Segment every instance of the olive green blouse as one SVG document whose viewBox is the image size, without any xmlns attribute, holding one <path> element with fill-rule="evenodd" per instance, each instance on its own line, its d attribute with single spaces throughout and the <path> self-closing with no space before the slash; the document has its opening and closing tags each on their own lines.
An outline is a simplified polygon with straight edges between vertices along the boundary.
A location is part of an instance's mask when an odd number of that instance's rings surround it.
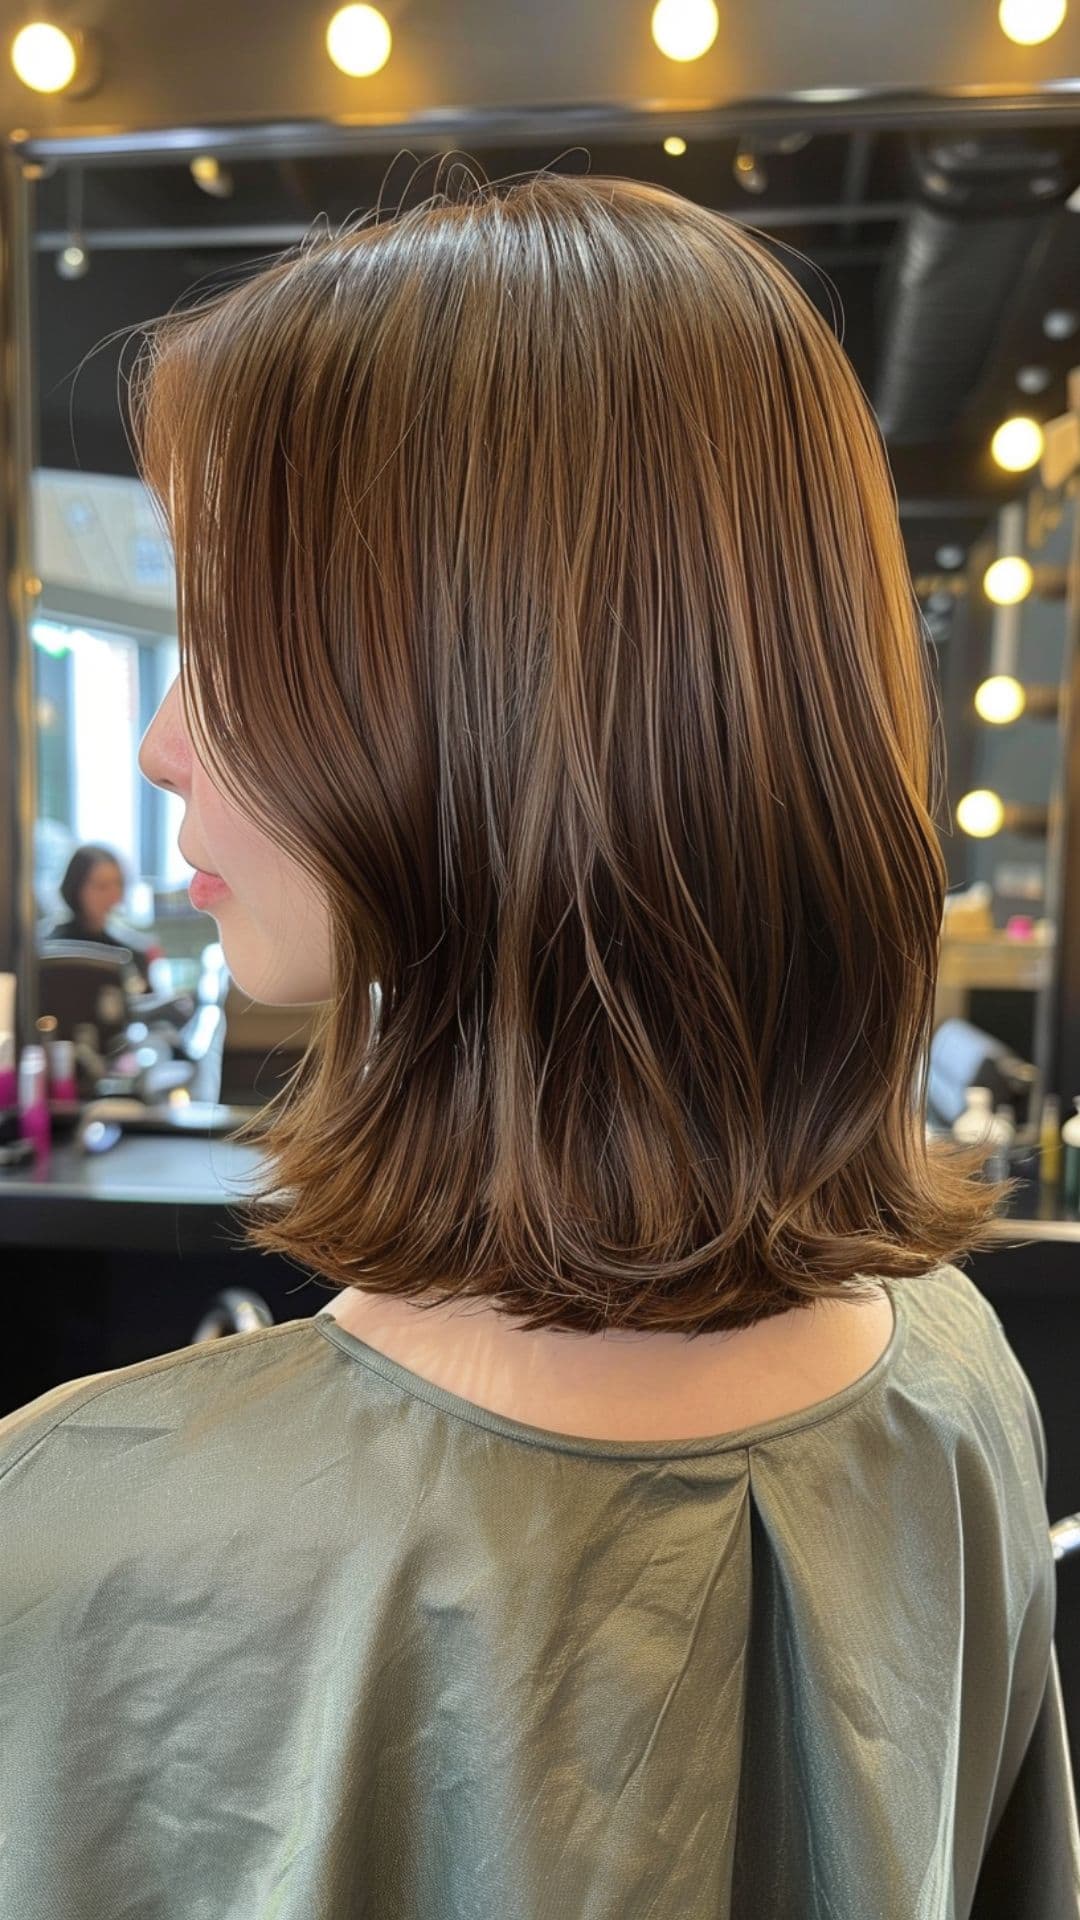
<svg viewBox="0 0 1080 1920">
<path fill-rule="evenodd" d="M 1057 1585 L 1045 1501 L 1045 1437 L 1033 1393 L 991 1308 L 964 1273 L 948 1264 L 915 1281 L 888 1282 L 896 1319 L 891 1343 L 865 1375 L 815 1407 L 713 1439 L 641 1442 L 580 1439 L 513 1422 L 426 1381 L 341 1328 L 329 1313 L 207 1343 L 57 1388 L 0 1422 L 0 1913 L 8 1920 L 967 1920 L 1078 1920 L 1080 1845 L 1053 1634 Z"/>
</svg>

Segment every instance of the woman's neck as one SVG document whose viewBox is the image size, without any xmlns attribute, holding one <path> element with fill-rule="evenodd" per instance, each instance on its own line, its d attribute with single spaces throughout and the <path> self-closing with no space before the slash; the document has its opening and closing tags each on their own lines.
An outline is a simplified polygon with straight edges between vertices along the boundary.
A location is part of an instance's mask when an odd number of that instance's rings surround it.
<svg viewBox="0 0 1080 1920">
<path fill-rule="evenodd" d="M 728 1333 L 703 1335 L 691 1341 L 681 1334 L 618 1332 L 597 1335 L 541 1329 L 529 1332 L 482 1301 L 453 1302 L 420 1312 L 408 1299 L 344 1289 L 327 1310 L 346 1331 L 423 1378 L 489 1410 L 549 1430 L 605 1439 L 689 1439 L 724 1433 L 805 1409 L 841 1390 L 869 1369 L 887 1346 L 893 1331 L 893 1305 L 882 1288 L 868 1301 L 825 1300 Z"/>
</svg>

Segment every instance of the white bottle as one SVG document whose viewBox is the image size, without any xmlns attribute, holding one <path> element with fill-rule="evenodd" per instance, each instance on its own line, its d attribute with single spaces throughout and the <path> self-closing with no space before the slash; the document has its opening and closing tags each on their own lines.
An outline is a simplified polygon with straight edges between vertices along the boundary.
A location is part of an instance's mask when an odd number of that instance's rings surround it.
<svg viewBox="0 0 1080 1920">
<path fill-rule="evenodd" d="M 966 1107 L 953 1123 L 951 1131 L 953 1139 L 965 1145 L 986 1143 L 988 1152 L 992 1144 L 994 1120 L 993 1109 L 993 1096 L 991 1090 L 983 1086 L 975 1085 L 967 1088 L 965 1093 Z"/>
<path fill-rule="evenodd" d="M 1064 1150 L 1063 1202 L 1069 1208 L 1080 1208 L 1080 1095 L 1074 1097 L 1074 1106 L 1077 1110 L 1062 1127 L 1061 1134 Z"/>
<path fill-rule="evenodd" d="M 993 1095 L 990 1089 L 976 1085 L 966 1089 L 966 1107 L 952 1125 L 952 1138 L 965 1145 L 983 1145 L 985 1152 L 982 1174 L 991 1180 L 1008 1177 L 1008 1151 L 1016 1132 L 1010 1117 L 1011 1109 L 993 1111 Z"/>
</svg>

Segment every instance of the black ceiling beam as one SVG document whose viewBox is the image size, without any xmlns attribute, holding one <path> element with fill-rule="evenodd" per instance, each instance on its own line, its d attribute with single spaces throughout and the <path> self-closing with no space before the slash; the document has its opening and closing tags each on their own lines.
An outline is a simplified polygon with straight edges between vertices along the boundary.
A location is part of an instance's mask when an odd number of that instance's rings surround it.
<svg viewBox="0 0 1080 1920">
<path fill-rule="evenodd" d="M 853 242 L 861 214 L 857 211 L 865 199 L 865 190 L 876 133 L 874 129 L 860 127 L 852 133 L 845 156 L 842 189 L 843 200 L 851 211 L 851 216 L 842 223 L 842 235 L 848 243 Z"/>
<path fill-rule="evenodd" d="M 1018 127 L 1080 122 L 1080 78 L 1044 82 L 1031 91 L 1001 84 L 930 89 L 878 87 L 823 88 L 727 102 L 659 100 L 429 111 L 402 117 L 370 114 L 356 120 L 288 120 L 248 125 L 227 124 L 53 135 L 13 133 L 7 137 L 24 159 L 125 165 L 212 151 L 220 158 L 301 158 L 368 150 L 380 151 L 411 139 L 440 151 L 447 143 L 456 151 L 463 139 L 473 144 L 512 145 L 571 138 L 630 140 L 653 137 L 659 124 L 676 125 L 693 137 L 725 138 L 802 129 L 810 132 L 934 128 L 978 120 Z"/>
<path fill-rule="evenodd" d="M 255 222 L 233 226 L 208 224 L 193 227 L 97 228 L 79 231 L 79 241 L 90 251 L 127 250 L 139 251 L 152 248 L 203 249 L 209 247 L 237 248 L 293 245 L 309 234 L 310 224 Z M 749 205 L 718 208 L 728 218 L 763 230 L 833 224 L 850 210 L 842 204 L 777 207 Z M 907 201 L 870 203 L 858 211 L 859 222 L 899 222 L 909 210 Z M 36 231 L 32 242 L 36 251 L 57 251 L 71 243 L 71 231 L 53 228 Z"/>
</svg>

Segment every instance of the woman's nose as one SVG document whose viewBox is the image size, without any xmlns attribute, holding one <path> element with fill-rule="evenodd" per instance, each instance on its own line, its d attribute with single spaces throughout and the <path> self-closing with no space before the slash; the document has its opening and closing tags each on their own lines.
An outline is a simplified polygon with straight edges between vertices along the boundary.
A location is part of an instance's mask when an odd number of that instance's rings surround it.
<svg viewBox="0 0 1080 1920">
<path fill-rule="evenodd" d="M 151 784 L 186 796 L 189 790 L 191 761 L 190 745 L 184 723 L 178 679 L 173 681 L 143 737 L 137 757 L 140 771 Z"/>
</svg>

